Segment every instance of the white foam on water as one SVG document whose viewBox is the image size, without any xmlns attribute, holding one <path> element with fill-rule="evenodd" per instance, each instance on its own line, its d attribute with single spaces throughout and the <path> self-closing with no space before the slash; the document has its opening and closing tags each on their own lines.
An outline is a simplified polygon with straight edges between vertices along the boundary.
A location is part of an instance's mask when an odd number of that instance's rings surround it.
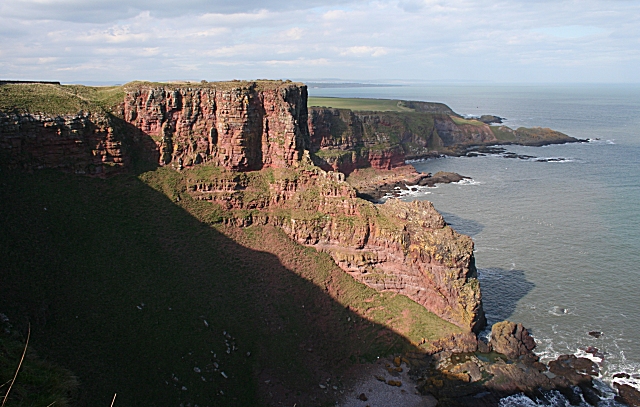
<svg viewBox="0 0 640 407">
<path fill-rule="evenodd" d="M 615 145 L 615 139 L 606 139 L 596 138 L 592 139 L 590 138 L 584 143 L 582 144 L 602 144 Z"/>
<path fill-rule="evenodd" d="M 570 402 L 558 391 L 553 390 L 543 394 L 546 400 L 534 401 L 529 398 L 525 395 L 521 393 L 501 399 L 499 403 L 499 407 L 535 407 L 542 406 L 565 407 L 571 406 Z M 590 405 L 583 401 L 580 405 L 586 407 Z"/>
<path fill-rule="evenodd" d="M 481 185 L 484 183 L 476 181 L 473 179 L 463 179 L 461 180 L 452 184 L 461 185 Z"/>
<path fill-rule="evenodd" d="M 550 314 L 556 316 L 562 316 L 566 315 L 573 314 L 573 312 L 566 308 L 561 307 L 557 306 L 553 306 L 548 312 Z"/>
<path fill-rule="evenodd" d="M 403 189 L 399 187 L 395 187 L 395 193 L 392 194 L 390 193 L 385 194 L 379 201 L 383 202 L 390 198 L 400 198 L 408 196 L 418 197 L 427 195 L 432 193 L 428 190 L 432 188 L 425 186 L 410 186 L 404 185 L 408 189 Z"/>
<path fill-rule="evenodd" d="M 576 160 L 572 158 L 558 157 L 535 157 L 537 158 L 533 158 L 526 160 L 529 161 L 535 162 L 556 163 L 567 163 L 576 162 Z"/>
<path fill-rule="evenodd" d="M 586 351 L 582 349 L 578 349 L 574 354 L 576 357 L 589 359 L 590 360 L 599 365 L 603 362 L 604 359 L 594 355 L 594 354 L 586 352 Z"/>
</svg>

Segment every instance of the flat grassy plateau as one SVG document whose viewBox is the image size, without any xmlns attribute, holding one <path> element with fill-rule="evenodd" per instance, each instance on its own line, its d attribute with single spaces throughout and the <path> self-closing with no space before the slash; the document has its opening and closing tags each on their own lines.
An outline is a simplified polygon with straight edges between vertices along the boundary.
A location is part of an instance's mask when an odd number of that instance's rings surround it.
<svg viewBox="0 0 640 407">
<path fill-rule="evenodd" d="M 354 110 L 355 111 L 382 111 L 405 112 L 413 112 L 416 110 L 405 106 L 404 101 L 399 100 L 381 99 L 351 98 L 317 97 L 309 97 L 308 99 L 308 106 L 325 107 Z"/>
</svg>

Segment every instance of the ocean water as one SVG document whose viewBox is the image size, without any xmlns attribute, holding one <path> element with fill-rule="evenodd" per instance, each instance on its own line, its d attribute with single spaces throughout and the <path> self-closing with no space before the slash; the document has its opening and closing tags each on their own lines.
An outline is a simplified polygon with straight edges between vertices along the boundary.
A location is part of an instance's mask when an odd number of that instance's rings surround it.
<svg viewBox="0 0 640 407">
<path fill-rule="evenodd" d="M 633 376 L 627 382 L 640 388 L 640 85 L 552 85 L 548 86 L 504 85 L 417 85 L 397 87 L 308 89 L 311 96 L 392 98 L 444 102 L 458 113 L 468 115 L 493 114 L 507 118 L 505 124 L 511 127 L 549 127 L 590 142 L 540 147 L 506 146 L 508 151 L 555 161 L 506 158 L 501 155 L 467 158 L 441 158 L 411 163 L 422 172 L 452 171 L 470 177 L 467 182 L 423 188 L 402 199 L 430 200 L 455 230 L 473 237 L 485 310 L 490 323 L 506 319 L 523 323 L 536 338 L 538 354 L 546 361 L 566 353 L 592 357 L 602 365 L 602 380 L 610 382 L 614 373 L 625 372 Z M 583 350 L 591 345 L 603 353 L 595 358 Z M 600 338 L 589 336 L 590 331 L 603 332 Z"/>
</svg>

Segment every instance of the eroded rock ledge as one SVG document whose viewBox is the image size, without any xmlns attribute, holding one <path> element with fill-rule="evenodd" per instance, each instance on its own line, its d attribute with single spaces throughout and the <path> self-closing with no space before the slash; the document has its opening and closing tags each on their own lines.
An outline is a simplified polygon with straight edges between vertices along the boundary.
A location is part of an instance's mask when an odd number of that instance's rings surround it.
<svg viewBox="0 0 640 407">
<path fill-rule="evenodd" d="M 246 227 L 253 223 L 272 224 L 280 227 L 295 241 L 328 253 L 340 267 L 358 280 L 375 289 L 393 291 L 407 296 L 444 319 L 468 330 L 478 331 L 485 322 L 473 255 L 473 242 L 469 237 L 459 234 L 449 227 L 430 202 L 405 202 L 390 199 L 383 205 L 376 205 L 357 198 L 355 189 L 344 181 L 344 174 L 324 171 L 314 166 L 309 158 L 301 161 L 296 169 L 274 169 L 242 174 L 230 171 L 186 171 L 187 192 L 192 199 L 205 200 L 220 206 L 223 221 Z"/>
</svg>

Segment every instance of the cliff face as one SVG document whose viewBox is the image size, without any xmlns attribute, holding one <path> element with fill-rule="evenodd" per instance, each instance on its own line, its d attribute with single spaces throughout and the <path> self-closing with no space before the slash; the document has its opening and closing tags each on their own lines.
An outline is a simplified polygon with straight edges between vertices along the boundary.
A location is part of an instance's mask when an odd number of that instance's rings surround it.
<svg viewBox="0 0 640 407">
<path fill-rule="evenodd" d="M 405 118 L 393 113 L 379 113 L 365 114 L 344 109 L 318 108 L 312 108 L 309 113 L 308 125 L 310 137 L 309 150 L 317 156 L 316 164 L 325 169 L 337 171 L 349 174 L 356 169 L 370 167 L 382 169 L 389 169 L 404 165 L 405 153 L 400 141 L 411 134 L 406 128 Z"/>
<path fill-rule="evenodd" d="M 319 108 L 312 108 L 309 114 L 310 150 L 319 157 L 318 164 L 324 168 L 349 173 L 358 168 L 372 167 L 382 169 L 390 169 L 404 164 L 405 159 L 441 152 L 447 152 L 450 148 L 468 145 L 489 144 L 499 142 L 490 127 L 484 123 L 467 121 L 446 113 L 441 109 L 427 112 L 423 111 L 407 112 L 355 112 L 343 109 Z M 411 105 L 412 107 L 426 109 L 422 104 Z"/>
<path fill-rule="evenodd" d="M 123 145 L 123 133 L 114 130 L 114 123 L 108 115 L 97 113 L 80 113 L 72 115 L 62 115 L 58 116 L 39 114 L 17 113 L 0 113 L 0 152 L 9 166 L 29 169 L 58 168 L 84 174 L 102 175 L 123 169 L 131 160 Z"/>
<path fill-rule="evenodd" d="M 244 171 L 272 167 L 286 167 L 294 165 L 298 161 L 308 139 L 307 128 L 299 124 L 307 122 L 306 87 L 283 83 L 278 86 L 262 89 L 253 84 L 223 89 L 213 87 L 193 88 L 140 87 L 127 92 L 125 97 L 123 114 L 126 121 L 154 139 L 160 152 L 160 165 L 171 165 L 177 168 L 203 163 L 210 163 L 231 169 Z"/>
<path fill-rule="evenodd" d="M 325 171 L 313 166 L 307 159 L 297 171 L 277 169 L 244 175 L 232 172 L 201 173 L 195 169 L 186 174 L 186 189 L 192 198 L 217 203 L 224 208 L 227 222 L 245 226 L 253 223 L 272 224 L 280 227 L 295 241 L 328 253 L 341 268 L 366 285 L 381 291 L 393 291 L 407 296 L 444 319 L 466 329 L 477 330 L 485 324 L 473 255 L 473 243 L 469 237 L 458 234 L 449 227 L 429 202 L 408 203 L 392 199 L 380 206 L 356 198 L 355 190 L 345 182 L 343 174 Z"/>
<path fill-rule="evenodd" d="M 346 172 L 364 166 L 388 169 L 403 164 L 405 154 L 399 142 L 434 129 L 433 116 L 426 114 L 363 114 L 334 109 L 316 110 L 308 117 L 306 87 L 286 82 L 258 83 L 204 84 L 198 88 L 179 85 L 130 84 L 125 87 L 124 100 L 113 113 L 81 113 L 74 115 L 34 115 L 27 113 L 1 113 L 0 118 L 0 149 L 13 165 L 34 168 L 58 168 L 99 175 L 125 168 L 131 160 L 131 151 L 141 150 L 161 164 L 182 170 L 181 176 L 190 199 L 211 201 L 212 216 L 219 207 L 218 220 L 244 226 L 257 222 L 279 226 L 295 241 L 329 253 L 339 266 L 358 280 L 373 288 L 404 294 L 444 319 L 466 329 L 477 330 L 485 323 L 474 265 L 472 240 L 450 229 L 430 203 L 408 203 L 392 200 L 381 206 L 356 198 L 356 191 L 344 181 L 345 174 L 325 171 L 315 166 L 307 149 L 318 154 L 312 159 L 329 169 L 337 168 Z"/>
<path fill-rule="evenodd" d="M 497 143 L 498 141 L 489 125 L 479 122 L 476 124 L 468 124 L 464 122 L 456 123 L 452 117 L 448 115 L 436 115 L 434 118 L 434 124 L 435 130 L 442 141 L 442 147 L 449 147 L 459 145 L 488 144 Z"/>
<path fill-rule="evenodd" d="M 405 160 L 443 154 L 458 155 L 464 154 L 469 146 L 502 144 L 543 145 L 579 141 L 562 133 L 542 128 L 520 128 L 514 130 L 504 126 L 493 126 L 475 119 L 465 119 L 456 114 L 445 105 L 435 103 L 402 101 L 404 107 L 414 109 L 414 111 L 392 112 L 369 112 L 319 107 L 312 107 L 309 112 L 310 151 L 316 154 L 318 165 L 325 169 L 338 171 L 348 174 L 355 169 L 371 167 L 381 169 L 389 169 L 403 165 Z"/>
</svg>

